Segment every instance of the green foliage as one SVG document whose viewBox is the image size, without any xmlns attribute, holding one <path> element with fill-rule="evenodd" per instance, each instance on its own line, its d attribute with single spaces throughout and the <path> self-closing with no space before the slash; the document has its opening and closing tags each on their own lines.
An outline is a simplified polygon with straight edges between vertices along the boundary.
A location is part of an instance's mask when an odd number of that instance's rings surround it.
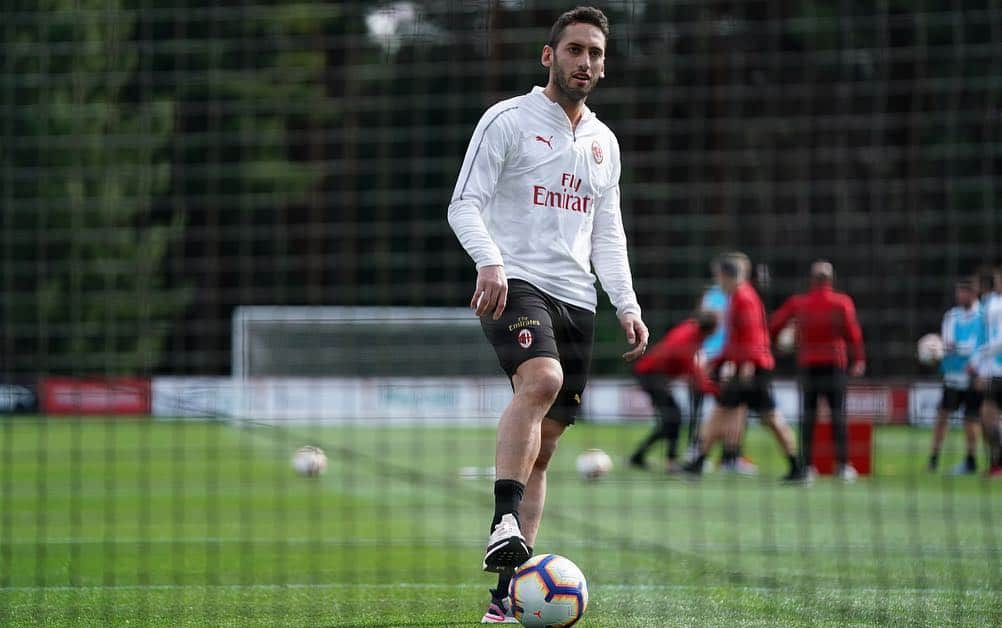
<svg viewBox="0 0 1002 628">
<path fill-rule="evenodd" d="M 161 269 L 170 244 L 182 233 L 183 217 L 178 211 L 161 221 L 153 218 L 155 199 L 169 188 L 170 165 L 163 151 L 173 130 L 174 104 L 169 98 L 132 97 L 139 57 L 133 36 L 137 16 L 117 2 L 50 2 L 32 12 L 15 13 L 3 26 L 7 55 L 2 83 L 13 99 L 3 119 L 5 141 L 0 148 L 5 188 L 3 229 L 9 234 L 3 264 L 14 286 L 3 303 L 8 333 L 12 333 L 16 356 L 9 356 L 15 370 L 137 373 L 156 365 L 165 339 L 165 324 L 191 300 L 186 290 L 165 287 Z M 31 364 L 18 359 L 37 355 Z"/>
<path fill-rule="evenodd" d="M 324 40 L 326 30 L 339 20 L 340 8 L 309 3 L 264 3 L 217 12 L 204 10 L 204 3 L 191 2 L 184 17 L 167 15 L 156 18 L 154 26 L 164 39 L 154 52 L 154 65 L 170 78 L 172 70 L 182 72 L 185 79 L 155 88 L 177 99 L 181 126 L 175 133 L 180 163 L 186 166 L 184 193 L 192 211 L 229 212 L 243 224 L 252 222 L 255 209 L 279 212 L 303 200 L 317 188 L 327 171 L 314 162 L 322 160 L 326 151 L 324 132 L 337 121 L 338 109 L 325 92 L 326 51 Z M 185 39 L 174 39 L 176 30 L 183 29 Z M 215 219 L 227 225 L 225 215 Z"/>
</svg>

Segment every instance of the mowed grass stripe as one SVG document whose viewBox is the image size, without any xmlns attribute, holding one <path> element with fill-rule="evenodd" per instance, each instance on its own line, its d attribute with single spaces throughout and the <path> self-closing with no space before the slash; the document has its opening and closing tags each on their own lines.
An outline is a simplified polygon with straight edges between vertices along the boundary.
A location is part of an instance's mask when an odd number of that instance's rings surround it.
<svg viewBox="0 0 1002 628">
<path fill-rule="evenodd" d="M 3 461 L 12 492 L 3 498 L 15 508 L 2 516 L 0 560 L 0 625 L 123 625 L 128 621 L 154 625 L 280 625 L 299 623 L 342 625 L 464 625 L 462 617 L 479 618 L 490 577 L 479 572 L 480 550 L 490 509 L 490 479 L 460 480 L 458 468 L 491 464 L 494 430 L 481 428 L 236 428 L 214 423 L 91 423 L 88 419 L 75 425 L 16 421 L 2 431 L 15 440 L 0 447 L 17 453 Z M 823 480 L 810 489 L 781 487 L 772 479 L 783 471 L 774 446 L 757 427 L 750 430 L 747 451 L 763 468 L 763 476 L 749 481 L 713 475 L 696 484 L 618 468 L 605 483 L 582 483 L 573 473 L 574 454 L 597 445 L 621 461 L 648 426 L 581 426 L 569 430 L 554 462 L 548 508 L 540 538 L 541 550 L 568 554 L 586 571 L 595 597 L 584 625 L 769 625 L 891 623 L 991 625 L 998 612 L 998 486 L 977 478 L 945 478 L 920 472 L 929 432 L 898 429 L 877 430 L 878 478 L 847 487 Z M 293 477 L 287 463 L 294 448 L 306 443 L 324 445 L 331 457 L 331 473 L 317 482 Z"/>
</svg>

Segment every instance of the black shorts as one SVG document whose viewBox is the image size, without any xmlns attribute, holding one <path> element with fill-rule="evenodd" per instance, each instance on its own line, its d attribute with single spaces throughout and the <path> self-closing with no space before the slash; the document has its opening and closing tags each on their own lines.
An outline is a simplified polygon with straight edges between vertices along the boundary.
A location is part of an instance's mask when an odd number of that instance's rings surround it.
<svg viewBox="0 0 1002 628">
<path fill-rule="evenodd" d="M 741 405 L 747 405 L 749 410 L 755 411 L 761 414 L 769 412 L 776 408 L 772 390 L 772 371 L 757 369 L 751 381 L 743 382 L 735 373 L 727 382 L 723 383 L 717 401 L 718 405 L 725 408 L 735 408 Z"/>
<path fill-rule="evenodd" d="M 564 303 L 544 293 L 525 281 L 511 278 L 508 284 L 507 304 L 500 320 L 494 320 L 489 312 L 480 319 L 485 335 L 493 346 L 504 371 L 511 378 L 523 362 L 535 357 L 550 357 L 559 360 L 563 373 L 563 387 L 546 416 L 568 425 L 574 423 L 586 384 L 591 360 L 595 314 L 591 311 Z"/>
<path fill-rule="evenodd" d="M 993 401 L 998 408 L 1002 409 L 1002 377 L 993 377 L 989 379 L 984 396 L 985 400 Z"/>
<path fill-rule="evenodd" d="M 939 408 L 950 413 L 956 412 L 962 405 L 964 408 L 964 419 L 970 421 L 977 421 L 980 416 L 980 409 L 982 401 L 982 394 L 972 386 L 965 389 L 952 388 L 944 384 L 941 402 Z"/>
</svg>

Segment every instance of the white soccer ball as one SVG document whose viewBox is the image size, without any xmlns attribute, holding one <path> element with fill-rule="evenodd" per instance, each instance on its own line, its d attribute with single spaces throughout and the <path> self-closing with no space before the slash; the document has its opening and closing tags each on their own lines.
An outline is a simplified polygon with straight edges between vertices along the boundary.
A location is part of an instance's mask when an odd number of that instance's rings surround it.
<svg viewBox="0 0 1002 628">
<path fill-rule="evenodd" d="M 943 358 L 945 354 L 945 349 L 944 344 L 940 336 L 934 333 L 924 335 L 920 338 L 917 344 L 917 357 L 920 363 L 924 365 L 931 366 L 939 363 Z"/>
<path fill-rule="evenodd" d="M 797 342 L 797 329 L 794 324 L 790 324 L 782 329 L 777 336 L 776 341 L 776 346 L 778 351 L 783 354 L 790 354 L 795 350 Z"/>
<path fill-rule="evenodd" d="M 292 460 L 292 467 L 297 474 L 304 477 L 318 477 L 326 471 L 328 462 L 327 457 L 324 451 L 318 447 L 312 446 L 305 446 L 298 449 L 295 453 Z"/>
<path fill-rule="evenodd" d="M 587 449 L 576 458 L 576 470 L 581 477 L 586 480 L 597 480 L 607 475 L 613 469 L 613 462 L 610 456 L 600 449 Z"/>
<path fill-rule="evenodd" d="M 555 554 L 542 554 L 531 558 L 516 570 L 511 581 L 509 592 L 514 615 L 525 627 L 567 627 L 578 621 L 586 610 L 589 599 L 586 580 L 579 568 L 571 560 Z"/>
</svg>

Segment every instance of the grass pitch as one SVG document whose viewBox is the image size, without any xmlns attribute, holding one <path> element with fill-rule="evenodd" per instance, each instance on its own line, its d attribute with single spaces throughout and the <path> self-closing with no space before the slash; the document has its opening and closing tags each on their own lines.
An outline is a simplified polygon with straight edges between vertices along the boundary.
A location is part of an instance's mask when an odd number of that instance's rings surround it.
<svg viewBox="0 0 1002 628">
<path fill-rule="evenodd" d="M 492 504 L 491 479 L 465 468 L 492 465 L 493 428 L 338 427 L 244 428 L 209 422 L 4 419 L 0 429 L 0 625 L 91 626 L 155 625 L 180 626 L 334 625 L 341 626 L 477 625 L 494 579 L 478 570 Z M 546 513 L 536 550 L 568 555 L 588 576 L 592 600 L 581 626 L 758 625 L 1002 625 L 1001 482 L 924 473 L 928 431 L 885 427 L 875 431 L 876 475 L 852 486 L 822 479 L 810 488 L 781 486 L 776 480 L 785 470 L 775 446 L 758 427 L 751 427 L 746 452 L 760 464 L 761 476 L 752 479 L 712 474 L 694 483 L 624 468 L 622 461 L 648 425 L 577 426 L 568 431 L 553 462 Z M 609 478 L 585 484 L 573 474 L 574 456 L 587 447 L 605 448 L 619 464 Z M 324 446 L 330 458 L 329 473 L 315 481 L 294 476 L 288 464 L 293 451 L 304 443 Z M 942 457 L 947 467 L 960 456 L 949 448 Z"/>
</svg>

